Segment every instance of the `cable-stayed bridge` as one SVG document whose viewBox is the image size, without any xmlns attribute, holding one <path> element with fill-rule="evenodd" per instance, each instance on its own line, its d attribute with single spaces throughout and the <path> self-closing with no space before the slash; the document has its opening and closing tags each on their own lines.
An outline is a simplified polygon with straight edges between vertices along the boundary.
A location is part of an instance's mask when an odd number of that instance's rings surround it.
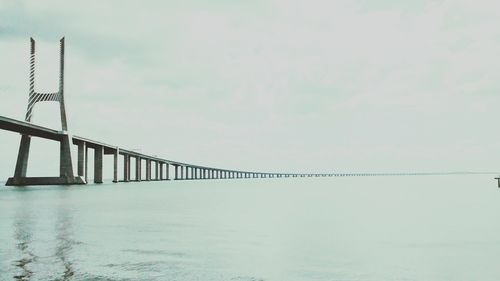
<svg viewBox="0 0 500 281">
<path fill-rule="evenodd" d="M 294 173 L 245 171 L 204 166 L 180 162 L 143 154 L 138 152 L 82 137 L 73 136 L 68 133 L 64 96 L 64 37 L 60 41 L 60 61 L 59 88 L 57 92 L 49 93 L 40 93 L 35 91 L 35 41 L 30 38 L 30 81 L 28 105 L 25 121 L 21 121 L 0 116 L 0 129 L 20 133 L 21 139 L 14 175 L 8 179 L 6 185 L 21 186 L 25 185 L 86 184 L 89 178 L 88 163 L 89 148 L 94 152 L 93 161 L 93 183 L 103 183 L 103 160 L 106 155 L 111 155 L 113 159 L 113 182 L 165 180 L 237 179 L 252 178 L 313 177 L 378 176 L 425 175 L 462 174 L 469 172 L 433 173 Z M 49 177 L 28 177 L 27 172 L 31 137 L 37 137 L 60 142 L 60 149 L 59 176 Z M 59 131 L 36 125 L 31 122 L 35 106 L 38 102 L 51 102 L 59 102 L 62 130 Z M 74 174 L 71 152 L 71 146 L 75 144 L 78 148 L 77 159 L 77 170 Z M 123 161 L 123 177 L 118 178 L 119 160 Z M 132 163 L 135 163 L 135 171 L 131 171 Z M 145 169 L 145 177 L 142 170 Z"/>
<path fill-rule="evenodd" d="M 113 182 L 164 180 L 229 179 L 252 178 L 310 177 L 337 177 L 360 176 L 391 176 L 414 175 L 429 175 L 462 174 L 468 172 L 428 173 L 417 172 L 411 173 L 292 173 L 247 171 L 227 169 L 203 166 L 165 159 L 148 155 L 78 136 L 71 136 L 72 144 L 78 146 L 77 175 L 74 181 L 66 175 L 71 173 L 67 171 L 70 167 L 60 167 L 61 173 L 59 177 L 27 177 L 23 175 L 9 179 L 8 185 L 32 185 L 55 184 L 83 184 L 88 182 L 88 153 L 91 148 L 94 154 L 94 169 L 93 178 L 95 183 L 103 183 L 103 156 L 108 155 L 113 156 Z M 61 142 L 61 154 L 67 153 L 62 141 L 69 136 L 61 131 L 40 126 L 27 122 L 0 116 L 0 129 L 15 132 L 32 137 L 36 137 Z M 122 178 L 118 178 L 118 171 L 119 161 L 123 161 L 123 169 Z M 131 161 L 135 161 L 135 171 L 131 171 Z M 145 177 L 142 170 L 144 165 Z M 61 160 L 61 164 L 66 163 Z"/>
</svg>

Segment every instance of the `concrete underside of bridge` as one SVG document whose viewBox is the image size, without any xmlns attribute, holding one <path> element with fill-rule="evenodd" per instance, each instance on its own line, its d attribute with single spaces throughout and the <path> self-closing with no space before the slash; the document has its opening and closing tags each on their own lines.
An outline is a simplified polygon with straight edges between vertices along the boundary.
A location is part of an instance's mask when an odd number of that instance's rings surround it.
<svg viewBox="0 0 500 281">
<path fill-rule="evenodd" d="M 7 182 L 6 181 L 6 186 L 16 186 L 39 185 L 68 185 L 83 184 L 87 184 L 83 177 L 78 176 L 73 178 L 65 177 L 13 177 L 9 178 Z"/>
</svg>

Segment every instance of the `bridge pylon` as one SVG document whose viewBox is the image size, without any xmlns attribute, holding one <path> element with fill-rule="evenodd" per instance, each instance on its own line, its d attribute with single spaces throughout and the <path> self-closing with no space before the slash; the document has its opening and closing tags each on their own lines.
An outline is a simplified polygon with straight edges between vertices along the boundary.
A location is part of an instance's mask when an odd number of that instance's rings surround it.
<svg viewBox="0 0 500 281">
<path fill-rule="evenodd" d="M 25 122 L 32 122 L 33 113 L 35 104 L 39 102 L 50 101 L 59 102 L 60 108 L 60 113 L 62 130 L 59 132 L 60 136 L 59 140 L 60 144 L 60 172 L 58 177 L 27 177 L 27 171 L 31 137 L 30 135 L 22 134 L 20 144 L 15 170 L 14 177 L 9 178 L 6 185 L 12 186 L 35 185 L 55 185 L 84 184 L 87 182 L 80 176 L 74 176 L 70 147 L 72 142 L 72 136 L 68 133 L 68 129 L 64 98 L 64 47 L 65 41 L 64 37 L 60 40 L 60 59 L 59 88 L 57 92 L 51 93 L 40 93 L 35 91 L 35 40 L 30 37 L 30 80 L 28 106 L 25 118 Z"/>
</svg>

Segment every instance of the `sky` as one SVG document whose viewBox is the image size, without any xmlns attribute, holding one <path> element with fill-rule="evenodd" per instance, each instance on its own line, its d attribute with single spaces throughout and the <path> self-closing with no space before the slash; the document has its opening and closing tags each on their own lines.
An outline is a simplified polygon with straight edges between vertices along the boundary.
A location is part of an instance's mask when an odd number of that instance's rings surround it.
<svg viewBox="0 0 500 281">
<path fill-rule="evenodd" d="M 176 1 L 37 1 L 0 0 L 0 115 L 23 120 L 28 101 L 29 38 L 34 37 L 37 43 L 36 91 L 49 92 L 57 90 L 58 66 L 58 39 L 66 37 L 66 65 L 65 96 L 70 133 L 168 159 L 209 166 L 257 171 L 318 172 L 499 171 L 500 132 L 496 126 L 499 118 L 500 34 L 499 2 L 490 0 L 400 1 L 339 0 L 335 1 L 264 0 L 244 1 L 212 0 Z M 33 139 L 28 175 L 45 175 L 58 172 L 58 144 L 47 140 Z M 20 138 L 18 134 L 0 131 L 0 180 L 12 176 Z M 38 103 L 34 111 L 34 123 L 60 130 L 58 105 L 54 103 Z"/>
</svg>

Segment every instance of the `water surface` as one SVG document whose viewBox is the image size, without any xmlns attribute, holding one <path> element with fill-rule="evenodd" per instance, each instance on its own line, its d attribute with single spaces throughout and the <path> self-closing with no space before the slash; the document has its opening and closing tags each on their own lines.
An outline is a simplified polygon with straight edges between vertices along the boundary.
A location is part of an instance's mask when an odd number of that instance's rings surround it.
<svg viewBox="0 0 500 281">
<path fill-rule="evenodd" d="M 0 280 L 236 280 L 240 281 L 283 280 L 500 280 L 500 191 L 490 175 L 455 175 L 451 176 L 269 179 L 146 182 L 63 187 L 0 188 Z"/>
</svg>

